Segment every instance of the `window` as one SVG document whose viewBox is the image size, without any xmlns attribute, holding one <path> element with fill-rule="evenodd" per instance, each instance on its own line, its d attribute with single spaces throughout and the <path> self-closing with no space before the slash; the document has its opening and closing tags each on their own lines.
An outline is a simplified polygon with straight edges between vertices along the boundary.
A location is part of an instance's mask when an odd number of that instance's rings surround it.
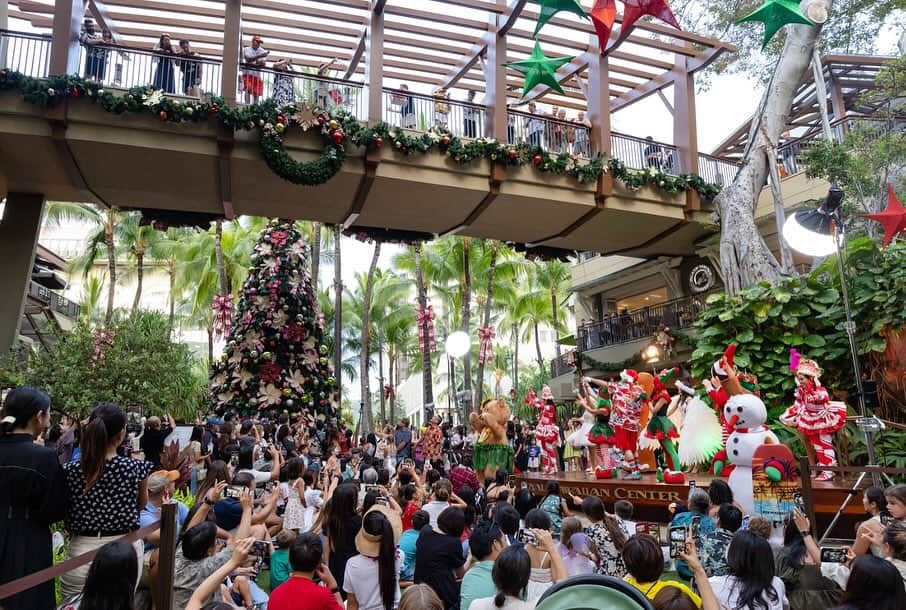
<svg viewBox="0 0 906 610">
<path fill-rule="evenodd" d="M 617 302 L 617 311 L 622 311 L 625 309 L 632 311 L 665 302 L 669 300 L 666 286 L 665 287 L 646 291 L 642 293 L 620 299 Z"/>
</svg>

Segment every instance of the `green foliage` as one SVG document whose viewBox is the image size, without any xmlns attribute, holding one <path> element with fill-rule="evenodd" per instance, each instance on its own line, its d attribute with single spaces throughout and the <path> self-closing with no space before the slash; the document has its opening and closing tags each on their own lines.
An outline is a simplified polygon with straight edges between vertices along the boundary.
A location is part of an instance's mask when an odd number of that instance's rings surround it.
<svg viewBox="0 0 906 610">
<path fill-rule="evenodd" d="M 195 497 L 190 491 L 188 487 L 182 489 L 177 489 L 174 493 L 172 497 L 176 500 L 185 504 L 190 510 L 194 505 L 195 501 Z"/>
<path fill-rule="evenodd" d="M 145 414 L 162 414 L 168 412 L 178 419 L 191 420 L 201 404 L 203 388 L 192 373 L 193 357 L 185 345 L 172 342 L 167 318 L 156 312 L 138 311 L 113 324 L 113 344 L 104 348 L 102 357 L 95 358 L 95 335 L 87 325 L 81 324 L 63 337 L 51 351 L 33 355 L 24 378 L 25 383 L 44 388 L 50 394 L 55 409 L 77 416 L 85 416 L 98 401 L 111 401 L 123 406 L 142 405 Z"/>
<path fill-rule="evenodd" d="M 0 388 L 12 387 L 22 385 L 25 381 L 25 377 L 24 373 L 25 369 L 21 358 L 16 350 L 12 350 L 7 354 L 0 358 Z"/>
<path fill-rule="evenodd" d="M 708 376 L 711 364 L 719 359 L 726 346 L 732 342 L 739 345 L 735 363 L 741 369 L 748 369 L 756 375 L 770 416 L 775 417 L 790 403 L 795 381 L 789 370 L 789 348 L 796 348 L 803 356 L 817 360 L 825 371 L 822 382 L 833 390 L 848 390 L 853 384 L 847 336 L 843 327 L 845 319 L 838 276 L 830 272 L 836 268 L 836 259 L 831 257 L 810 276 L 789 278 L 772 285 L 764 282 L 751 287 L 732 297 L 725 294 L 712 295 L 708 300 L 708 307 L 694 324 L 700 340 L 692 356 L 692 372 L 699 380 Z M 861 354 L 884 351 L 886 343 L 883 333 L 886 328 L 901 328 L 906 322 L 906 244 L 894 243 L 884 251 L 866 237 L 850 242 L 847 252 L 850 269 L 847 278 L 857 330 L 856 338 Z"/>
</svg>

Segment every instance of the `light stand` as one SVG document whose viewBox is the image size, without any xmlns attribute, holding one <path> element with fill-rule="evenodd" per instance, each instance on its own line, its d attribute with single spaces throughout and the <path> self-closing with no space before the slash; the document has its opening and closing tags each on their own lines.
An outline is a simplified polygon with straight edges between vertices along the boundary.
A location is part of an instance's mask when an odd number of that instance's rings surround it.
<svg viewBox="0 0 906 610">
<path fill-rule="evenodd" d="M 845 315 L 844 329 L 847 335 L 855 380 L 855 393 L 858 401 L 860 416 L 857 420 L 857 426 L 864 433 L 869 467 L 878 467 L 874 443 L 874 434 L 884 428 L 884 424 L 868 411 L 864 390 L 855 336 L 856 327 L 852 315 L 843 256 L 845 247 L 846 231 L 841 212 L 844 192 L 833 184 L 824 203 L 818 209 L 797 212 L 789 217 L 783 228 L 783 236 L 792 248 L 807 255 L 824 256 L 836 253 L 840 277 L 841 293 Z M 821 538 L 819 544 L 825 540 L 852 500 L 859 492 L 868 472 L 861 472 Z M 871 475 L 873 485 L 880 486 L 882 474 L 872 470 Z M 890 478 L 884 473 L 884 478 L 892 485 Z"/>
</svg>

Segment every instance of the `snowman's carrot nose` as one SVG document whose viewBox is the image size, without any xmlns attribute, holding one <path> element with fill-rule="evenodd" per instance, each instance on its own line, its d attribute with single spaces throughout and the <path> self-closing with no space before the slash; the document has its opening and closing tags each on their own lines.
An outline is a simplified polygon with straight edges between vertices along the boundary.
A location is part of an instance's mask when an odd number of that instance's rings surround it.
<svg viewBox="0 0 906 610">
<path fill-rule="evenodd" d="M 734 428 L 739 420 L 739 416 L 737 415 L 733 415 L 728 421 L 729 426 Z"/>
</svg>

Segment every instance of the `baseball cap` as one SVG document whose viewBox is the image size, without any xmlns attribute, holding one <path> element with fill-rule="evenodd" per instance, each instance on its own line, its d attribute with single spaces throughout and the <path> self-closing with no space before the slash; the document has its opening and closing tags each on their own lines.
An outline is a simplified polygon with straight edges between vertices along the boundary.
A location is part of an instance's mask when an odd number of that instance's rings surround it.
<svg viewBox="0 0 906 610">
<path fill-rule="evenodd" d="M 150 494 L 157 494 L 161 492 L 172 482 L 177 481 L 180 477 L 180 473 L 176 471 L 159 470 L 151 474 L 149 478 L 147 487 Z"/>
<path fill-rule="evenodd" d="M 260 35 L 255 35 L 252 37 L 252 41 L 255 42 L 255 41 L 259 42 L 263 42 L 263 40 Z"/>
</svg>

